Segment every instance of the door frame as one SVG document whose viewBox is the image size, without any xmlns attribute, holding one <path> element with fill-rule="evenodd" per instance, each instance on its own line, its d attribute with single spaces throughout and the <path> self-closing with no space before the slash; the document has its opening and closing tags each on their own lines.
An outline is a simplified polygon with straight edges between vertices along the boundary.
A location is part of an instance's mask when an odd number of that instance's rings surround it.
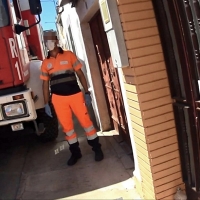
<svg viewBox="0 0 200 200">
<path fill-rule="evenodd" d="M 93 42 L 98 46 L 95 50 L 96 54 L 96 58 L 98 59 L 98 66 L 101 72 L 102 82 L 104 85 L 104 91 L 106 95 L 107 104 L 110 112 L 110 119 L 113 125 L 113 130 L 114 130 L 121 136 L 122 140 L 126 142 L 129 146 L 131 145 L 130 136 L 128 128 L 127 116 L 125 110 L 124 100 L 122 94 L 121 84 L 119 78 L 119 74 L 118 69 L 114 67 L 110 49 L 108 40 L 107 35 L 104 29 L 103 23 L 100 10 L 95 13 L 95 14 L 91 19 L 89 22 L 91 31 L 93 36 Z"/>
</svg>

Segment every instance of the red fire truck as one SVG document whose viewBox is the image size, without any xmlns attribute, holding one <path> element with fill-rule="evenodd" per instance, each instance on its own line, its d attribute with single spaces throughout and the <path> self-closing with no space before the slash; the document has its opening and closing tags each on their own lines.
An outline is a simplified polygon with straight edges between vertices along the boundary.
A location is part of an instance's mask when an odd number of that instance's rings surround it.
<svg viewBox="0 0 200 200">
<path fill-rule="evenodd" d="M 42 86 L 42 82 L 39 77 L 41 64 L 44 56 L 43 33 L 42 29 L 39 23 L 40 21 L 40 15 L 42 11 L 40 0 L 0 0 L 0 54 L 1 52 L 0 61 L 0 134 L 5 133 L 5 129 L 10 128 L 14 131 L 18 131 L 24 129 L 32 127 L 36 134 L 44 141 L 55 139 L 58 135 L 58 122 L 53 109 L 53 118 L 46 115 L 44 109 L 44 104 Z"/>
</svg>

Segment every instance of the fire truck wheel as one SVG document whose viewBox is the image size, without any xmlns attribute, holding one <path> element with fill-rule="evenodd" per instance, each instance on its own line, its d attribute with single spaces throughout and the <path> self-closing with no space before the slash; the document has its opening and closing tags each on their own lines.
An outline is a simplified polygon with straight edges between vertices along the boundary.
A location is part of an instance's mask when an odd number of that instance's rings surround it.
<svg viewBox="0 0 200 200">
<path fill-rule="evenodd" d="M 51 109 L 53 117 L 53 118 L 50 117 L 46 114 L 44 109 L 37 110 L 37 112 L 38 120 L 37 118 L 38 123 L 42 123 L 43 124 L 45 129 L 44 133 L 42 133 L 39 137 L 39 138 L 42 142 L 46 142 L 55 140 L 58 136 L 58 121 L 52 104 L 50 104 Z"/>
</svg>

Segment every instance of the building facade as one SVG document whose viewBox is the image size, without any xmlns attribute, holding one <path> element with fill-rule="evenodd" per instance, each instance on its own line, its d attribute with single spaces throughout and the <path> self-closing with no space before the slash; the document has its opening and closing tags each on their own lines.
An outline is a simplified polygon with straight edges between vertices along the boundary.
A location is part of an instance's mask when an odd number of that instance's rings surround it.
<svg viewBox="0 0 200 200">
<path fill-rule="evenodd" d="M 58 5 L 63 6 L 64 11 L 58 15 L 58 22 L 62 28 L 62 40 L 67 42 L 66 48 L 75 52 L 84 65 L 83 71 L 87 75 L 92 95 L 96 119 L 101 131 L 113 130 L 113 134 L 120 134 L 125 141 L 132 147 L 135 166 L 133 177 L 136 182 L 136 187 L 143 199 L 172 199 L 178 186 L 187 192 L 188 199 L 199 199 L 199 169 L 199 106 L 200 99 L 199 90 L 199 61 L 200 57 L 199 50 L 200 33 L 199 29 L 200 5 L 199 1 L 187 0 L 106 0 L 95 0 L 73 1 L 73 6 L 66 0 L 60 0 Z M 112 22 L 111 28 L 108 26 Z"/>
</svg>

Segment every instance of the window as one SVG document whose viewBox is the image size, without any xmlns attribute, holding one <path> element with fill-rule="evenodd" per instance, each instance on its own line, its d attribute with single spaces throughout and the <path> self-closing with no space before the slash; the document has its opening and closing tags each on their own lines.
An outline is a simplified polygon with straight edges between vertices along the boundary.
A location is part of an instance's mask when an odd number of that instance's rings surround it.
<svg viewBox="0 0 200 200">
<path fill-rule="evenodd" d="M 21 18 L 21 13 L 20 12 L 18 0 L 13 0 L 13 4 L 15 13 L 17 20 L 18 24 L 20 22 Z"/>
<path fill-rule="evenodd" d="M 0 27 L 8 26 L 10 24 L 9 13 L 8 9 L 7 0 L 0 0 Z"/>
<path fill-rule="evenodd" d="M 69 35 L 70 38 L 72 51 L 76 54 L 76 51 L 74 42 L 72 34 L 71 28 L 69 25 L 68 29 Z"/>
</svg>

